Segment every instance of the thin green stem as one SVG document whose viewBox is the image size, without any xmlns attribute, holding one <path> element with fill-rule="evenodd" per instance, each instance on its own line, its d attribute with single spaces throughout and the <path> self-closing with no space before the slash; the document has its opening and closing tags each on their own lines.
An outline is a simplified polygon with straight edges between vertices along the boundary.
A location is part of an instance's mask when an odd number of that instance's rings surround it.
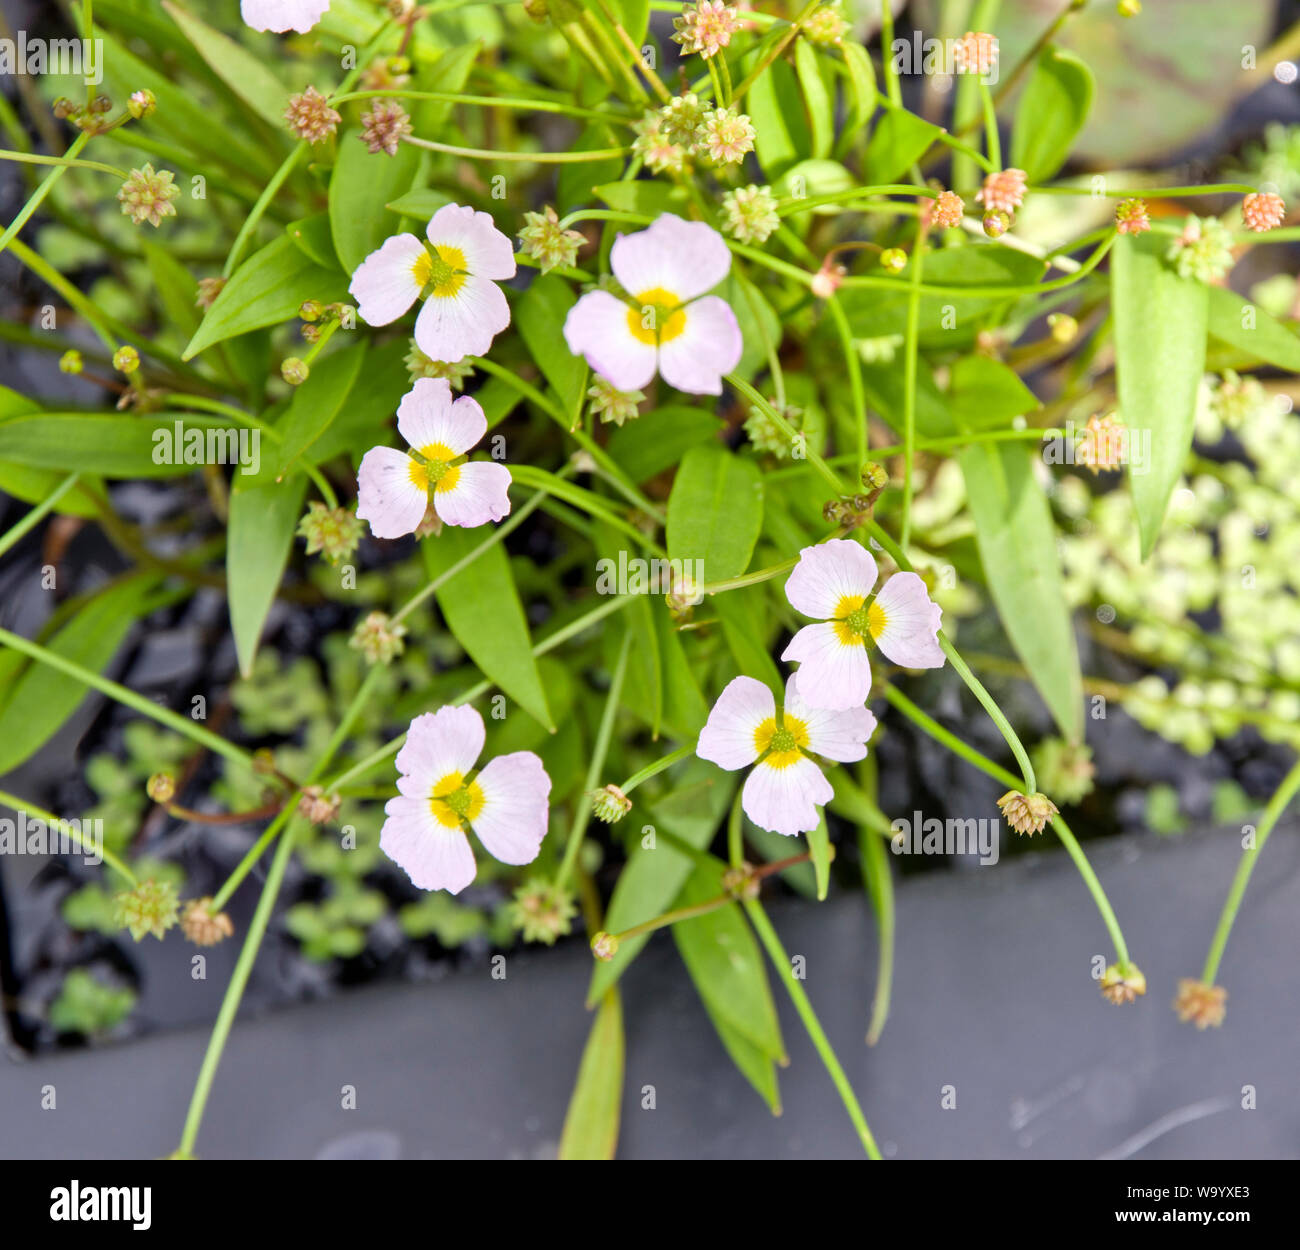
<svg viewBox="0 0 1300 1250">
<path fill-rule="evenodd" d="M 880 38 L 882 58 L 882 69 L 885 77 L 887 97 L 891 104 L 897 107 L 902 107 L 902 95 L 897 66 L 894 62 L 893 50 L 894 40 L 894 22 L 891 0 L 880 0 L 881 22 Z"/>
<path fill-rule="evenodd" d="M 629 794 L 641 784 L 692 755 L 695 750 L 695 742 L 686 744 L 634 773 L 618 787 L 625 795 Z"/>
<path fill-rule="evenodd" d="M 901 545 L 905 550 L 910 542 L 915 442 L 915 423 L 919 344 L 920 288 L 927 231 L 919 220 L 911 260 L 910 285 L 905 329 L 903 438 L 904 446 L 904 478 L 901 514 Z"/>
<path fill-rule="evenodd" d="M 1219 918 L 1201 975 L 1201 981 L 1208 986 L 1215 983 L 1224 951 L 1247 887 L 1263 847 L 1280 817 L 1300 787 L 1300 760 L 1287 774 L 1269 801 L 1254 837 L 1254 843 L 1243 853 Z"/>
<path fill-rule="evenodd" d="M 724 379 L 769 418 L 791 441 L 792 445 L 798 445 L 801 437 L 783 416 L 755 388 L 735 374 L 727 374 Z M 839 478 L 820 455 L 810 447 L 805 447 L 806 458 L 822 475 L 837 495 L 846 494 L 845 489 Z"/>
<path fill-rule="evenodd" d="M 24 812 L 46 823 L 51 835 L 64 834 L 89 856 L 100 858 L 134 887 L 139 884 L 137 877 L 118 856 L 102 845 L 96 847 L 86 841 L 84 835 L 65 818 L 60 817 L 8 792 L 0 790 L 0 805 L 17 812 Z"/>
<path fill-rule="evenodd" d="M 123 180 L 127 179 L 128 173 L 117 167 L 98 162 L 75 159 L 68 156 L 53 156 L 0 149 L 0 159 L 30 164 L 88 169 L 111 174 Z"/>
<path fill-rule="evenodd" d="M 413 146 L 440 153 L 464 158 L 502 162 L 520 162 L 544 164 L 563 164 L 588 163 L 612 159 L 620 159 L 631 153 L 631 147 L 559 152 L 536 152 L 469 148 L 446 144 L 413 136 L 406 136 L 403 141 Z"/>
<path fill-rule="evenodd" d="M 0 628 L 0 645 L 5 645 L 67 675 L 173 730 L 232 761 L 250 769 L 254 767 L 253 759 L 247 752 L 206 729 L 119 684 L 19 635 Z"/>
<path fill-rule="evenodd" d="M 879 1160 L 881 1156 L 852 1087 L 820 1023 L 800 980 L 795 977 L 789 958 L 761 903 L 756 900 L 744 900 L 743 905 L 752 925 L 769 956 L 778 980 L 783 984 L 839 1095 L 867 1154 L 872 1159 Z"/>
<path fill-rule="evenodd" d="M 202 1062 L 176 1155 L 183 1158 L 192 1158 L 201 1121 L 225 1044 L 232 1026 L 285 875 L 295 839 L 292 825 L 278 846 L 235 968 L 227 988 Z"/>
<path fill-rule="evenodd" d="M 589 120 L 631 125 L 631 119 L 618 114 L 580 107 L 559 101 L 537 100 L 505 96 L 483 96 L 471 94 L 395 89 L 348 92 L 331 97 L 330 104 L 336 107 L 342 103 L 375 98 L 396 98 L 425 100 L 475 106 L 494 107 L 535 112 L 558 114 Z"/>
<path fill-rule="evenodd" d="M 38 524 L 76 484 L 79 479 L 79 474 L 73 473 L 66 478 L 41 502 L 28 512 L 0 538 L 0 556 L 11 549 L 21 538 Z"/>
<path fill-rule="evenodd" d="M 555 879 L 556 888 L 563 886 L 575 867 L 577 858 L 591 814 L 586 794 L 597 787 L 611 741 L 631 648 L 632 632 L 629 628 L 624 633 L 587 772 L 583 793 L 575 798 L 575 812 L 563 858 Z"/>
</svg>

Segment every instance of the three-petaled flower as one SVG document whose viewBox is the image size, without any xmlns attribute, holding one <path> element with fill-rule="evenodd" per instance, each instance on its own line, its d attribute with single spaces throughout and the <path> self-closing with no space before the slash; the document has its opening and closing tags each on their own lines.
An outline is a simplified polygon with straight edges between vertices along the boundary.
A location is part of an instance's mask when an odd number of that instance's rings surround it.
<svg viewBox="0 0 1300 1250">
<path fill-rule="evenodd" d="M 387 801 L 379 848 L 406 871 L 417 888 L 457 893 L 476 878 L 477 865 L 466 831 L 471 830 L 489 853 L 503 864 L 522 865 L 534 861 L 547 831 L 551 782 L 538 755 L 526 750 L 496 757 L 475 773 L 474 768 L 486 740 L 483 718 L 471 707 L 444 706 L 434 713 L 423 714 L 412 721 L 404 744 L 396 757 L 399 796 Z"/>
<path fill-rule="evenodd" d="M 398 406 L 398 431 L 417 455 L 388 447 L 374 447 L 365 454 L 359 467 L 357 518 L 369 521 L 372 532 L 378 538 L 396 538 L 415 532 L 426 514 L 432 488 L 434 509 L 443 523 L 470 528 L 501 519 L 511 511 L 508 489 L 512 479 L 506 466 L 488 461 L 466 461 L 466 455 L 485 435 L 488 423 L 481 407 L 472 397 L 462 396 L 454 400 L 448 380 L 420 378 Z"/>
<path fill-rule="evenodd" d="M 571 352 L 584 356 L 592 369 L 618 390 L 628 392 L 644 389 L 658 371 L 672 387 L 687 393 L 721 394 L 721 378 L 739 363 L 744 343 L 734 312 L 723 298 L 705 294 L 729 275 L 731 255 L 721 235 L 703 222 L 688 222 L 672 214 L 662 214 L 647 230 L 617 238 L 609 258 L 614 276 L 630 296 L 630 304 L 601 289 L 584 295 L 568 313 L 563 331 Z"/>
<path fill-rule="evenodd" d="M 281 33 L 291 30 L 300 33 L 306 33 L 316 25 L 330 6 L 330 0 L 241 0 L 241 16 L 244 22 L 254 30 Z"/>
<path fill-rule="evenodd" d="M 844 709 L 863 705 L 871 689 L 871 673 L 866 644 L 870 638 L 891 661 L 905 668 L 942 667 L 945 657 L 935 637 L 941 625 L 942 610 L 931 601 L 920 576 L 902 571 L 891 576 L 873 597 L 877 574 L 876 561 L 864 547 L 850 540 L 836 539 L 802 549 L 798 564 L 785 585 L 787 599 L 798 612 L 821 622 L 800 628 L 780 658 L 801 663 L 793 678 L 803 699 L 813 708 Z"/>
<path fill-rule="evenodd" d="M 450 203 L 437 211 L 426 228 L 427 245 L 409 232 L 391 237 L 358 265 L 349 289 L 357 301 L 359 316 L 371 326 L 385 325 L 404 315 L 421 296 L 425 300 L 416 320 L 414 336 L 417 345 L 431 359 L 447 363 L 487 353 L 494 337 L 510 324 L 510 309 L 497 282 L 515 276 L 516 264 L 511 241 L 495 227 L 490 214 Z"/>
<path fill-rule="evenodd" d="M 854 762 L 867 755 L 866 743 L 876 729 L 876 717 L 863 706 L 838 711 L 810 708 L 795 688 L 793 677 L 787 684 L 783 709 L 778 713 L 773 693 L 763 682 L 741 675 L 727 684 L 713 707 L 697 742 L 696 755 L 731 772 L 754 764 L 742 791 L 743 812 L 759 827 L 788 836 L 814 831 L 822 819 L 817 809 L 834 798 L 833 788 L 811 755 L 839 762 Z"/>
</svg>

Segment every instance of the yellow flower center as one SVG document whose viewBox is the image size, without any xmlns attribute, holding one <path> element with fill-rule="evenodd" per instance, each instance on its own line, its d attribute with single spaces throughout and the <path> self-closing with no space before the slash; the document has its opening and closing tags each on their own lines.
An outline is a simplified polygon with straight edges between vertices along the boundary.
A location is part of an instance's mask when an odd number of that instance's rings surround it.
<svg viewBox="0 0 1300 1250">
<path fill-rule="evenodd" d="M 769 717 L 759 724 L 754 732 L 754 744 L 760 755 L 767 751 L 766 763 L 775 769 L 784 769 L 797 762 L 802 756 L 801 748 L 806 748 L 809 741 L 808 729 L 804 721 L 785 713 L 782 725 L 778 725 L 774 717 Z"/>
<path fill-rule="evenodd" d="M 686 321 L 685 309 L 681 307 L 682 301 L 677 295 L 663 288 L 655 287 L 646 289 L 633 298 L 635 307 L 629 308 L 627 318 L 629 330 L 637 340 L 650 345 L 663 344 L 674 339 L 684 332 Z"/>
<path fill-rule="evenodd" d="M 436 493 L 444 493 L 455 489 L 460 471 L 459 467 L 450 463 L 457 454 L 443 443 L 425 445 L 417 450 L 426 463 L 411 459 L 409 468 L 410 480 L 418 488 L 427 490 L 432 485 Z"/>
<path fill-rule="evenodd" d="M 463 775 L 459 771 L 445 775 L 434 787 L 429 799 L 431 812 L 440 825 L 449 828 L 459 828 L 462 819 L 472 822 L 481 812 L 485 804 L 485 796 L 476 782 L 465 784 Z"/>
<path fill-rule="evenodd" d="M 876 640 L 887 626 L 887 618 L 885 612 L 874 599 L 870 606 L 865 606 L 865 596 L 842 596 L 837 605 L 833 621 L 836 635 L 843 646 L 862 646 L 868 636 Z"/>
<path fill-rule="evenodd" d="M 412 274 L 422 293 L 428 286 L 430 296 L 438 298 L 453 297 L 458 293 L 468 276 L 465 256 L 461 249 L 444 245 L 424 249 L 412 265 Z"/>
</svg>

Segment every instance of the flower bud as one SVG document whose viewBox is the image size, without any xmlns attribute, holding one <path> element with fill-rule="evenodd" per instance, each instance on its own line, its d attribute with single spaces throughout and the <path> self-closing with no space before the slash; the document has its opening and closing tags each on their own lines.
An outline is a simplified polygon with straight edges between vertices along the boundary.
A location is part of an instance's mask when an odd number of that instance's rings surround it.
<svg viewBox="0 0 1300 1250">
<path fill-rule="evenodd" d="M 900 273 L 907 265 L 907 254 L 900 248 L 890 248 L 883 251 L 880 256 L 879 261 L 882 268 L 891 273 Z"/>
<path fill-rule="evenodd" d="M 1068 344 L 1076 338 L 1078 333 L 1078 322 L 1073 316 L 1063 313 L 1053 313 L 1048 316 L 1047 320 L 1053 340 L 1058 343 L 1064 345 Z"/>
<path fill-rule="evenodd" d="M 116 924 L 127 929 L 137 943 L 148 933 L 162 940 L 167 930 L 177 922 L 179 902 L 176 886 L 172 882 L 142 881 L 132 890 L 117 894 L 114 898 L 114 915 Z"/>
<path fill-rule="evenodd" d="M 284 360 L 281 367 L 281 374 L 284 381 L 293 386 L 298 386 L 307 380 L 310 370 L 306 363 L 297 357 L 289 357 Z"/>
<path fill-rule="evenodd" d="M 156 110 L 156 98 L 153 92 L 147 89 L 141 89 L 132 93 L 128 100 L 127 109 L 131 116 L 138 121 L 147 117 Z"/>
<path fill-rule="evenodd" d="M 596 958 L 606 962 L 612 959 L 617 952 L 619 945 L 618 938 L 604 931 L 600 931 L 591 939 L 591 949 Z"/>
<path fill-rule="evenodd" d="M 323 306 L 318 300 L 306 300 L 300 305 L 298 314 L 301 320 L 309 323 L 318 321 L 324 312 Z"/>
<path fill-rule="evenodd" d="M 1010 225 L 1010 216 L 1004 211 L 992 211 L 985 214 L 982 220 L 982 227 L 987 237 L 992 238 L 998 238 L 1005 234 Z"/>
<path fill-rule="evenodd" d="M 1058 810 L 1053 802 L 1040 792 L 1028 795 L 1012 790 L 1003 795 L 998 801 L 998 805 L 1011 828 L 1019 833 L 1032 835 L 1041 832 L 1050 818 L 1056 815 Z"/>
<path fill-rule="evenodd" d="M 114 369 L 124 374 L 130 375 L 138 370 L 140 361 L 138 352 L 133 346 L 125 345 L 115 350 L 112 360 Z"/>
<path fill-rule="evenodd" d="M 81 353 L 74 349 L 70 349 L 61 356 L 59 362 L 59 371 L 76 376 L 83 371 L 83 359 Z"/>
<path fill-rule="evenodd" d="M 175 781 L 169 774 L 160 772 L 150 776 L 146 786 L 146 791 L 150 799 L 159 804 L 165 804 L 171 801 L 175 793 Z"/>
</svg>

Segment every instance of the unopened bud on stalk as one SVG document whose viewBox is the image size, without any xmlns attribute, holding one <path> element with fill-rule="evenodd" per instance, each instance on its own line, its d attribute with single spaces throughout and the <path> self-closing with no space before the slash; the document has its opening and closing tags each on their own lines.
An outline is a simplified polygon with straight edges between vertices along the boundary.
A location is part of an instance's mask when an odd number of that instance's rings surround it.
<svg viewBox="0 0 1300 1250">
<path fill-rule="evenodd" d="M 319 320 L 323 312 L 323 305 L 318 300 L 307 300 L 300 305 L 299 314 L 300 319 L 306 322 L 314 322 Z"/>
<path fill-rule="evenodd" d="M 61 356 L 59 362 L 59 368 L 61 372 L 74 375 L 80 374 L 83 369 L 83 359 L 81 353 L 74 349 L 70 349 Z"/>
<path fill-rule="evenodd" d="M 168 773 L 155 773 L 149 777 L 146 787 L 146 791 L 150 799 L 159 804 L 165 804 L 171 801 L 175 793 L 175 781 Z"/>
<path fill-rule="evenodd" d="M 596 958 L 606 962 L 612 959 L 617 952 L 619 945 L 617 937 L 601 930 L 591 939 L 591 949 Z"/>
<path fill-rule="evenodd" d="M 899 273 L 907 266 L 907 253 L 900 248 L 890 248 L 883 251 L 880 256 L 879 261 L 882 268 L 891 273 Z"/>
<path fill-rule="evenodd" d="M 307 380 L 310 370 L 306 363 L 297 357 L 289 357 L 284 360 L 281 367 L 281 374 L 284 381 L 293 386 L 298 386 Z"/>
<path fill-rule="evenodd" d="M 992 238 L 998 238 L 1005 234 L 1010 225 L 1011 220 L 1008 214 L 1002 211 L 993 211 L 985 214 L 982 220 L 982 227 L 987 237 Z"/>
<path fill-rule="evenodd" d="M 129 375 L 138 371 L 140 361 L 138 352 L 133 346 L 125 345 L 115 351 L 112 360 L 114 369 L 122 373 Z"/>
<path fill-rule="evenodd" d="M 1078 322 L 1073 316 L 1063 313 L 1051 313 L 1047 319 L 1052 338 L 1058 343 L 1063 345 L 1068 344 L 1076 338 L 1078 333 Z"/>
<path fill-rule="evenodd" d="M 128 100 L 127 110 L 134 119 L 140 120 L 152 114 L 156 108 L 156 98 L 153 92 L 147 89 L 141 89 L 132 93 Z"/>
</svg>

